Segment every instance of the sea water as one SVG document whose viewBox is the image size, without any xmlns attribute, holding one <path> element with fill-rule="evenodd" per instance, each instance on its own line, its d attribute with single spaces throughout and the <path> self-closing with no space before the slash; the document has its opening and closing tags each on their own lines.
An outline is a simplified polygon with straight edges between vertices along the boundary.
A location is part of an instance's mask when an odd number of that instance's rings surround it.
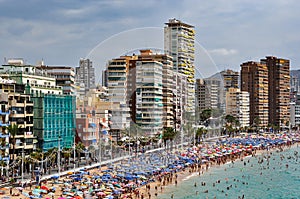
<svg viewBox="0 0 300 199">
<path fill-rule="evenodd" d="M 177 186 L 171 185 L 165 188 L 162 193 L 158 193 L 158 199 L 198 199 L 202 198 L 215 199 L 213 198 L 221 199 L 225 198 L 234 199 L 242 198 L 249 199 L 295 199 L 300 198 L 300 146 L 288 149 L 265 152 L 261 155 L 258 155 L 254 157 L 247 157 L 242 160 L 238 160 L 233 163 L 228 163 L 224 165 L 210 168 L 207 172 L 200 176 L 195 173 L 192 175 L 187 177 L 181 182 Z M 205 182 L 205 186 L 201 185 Z"/>
</svg>

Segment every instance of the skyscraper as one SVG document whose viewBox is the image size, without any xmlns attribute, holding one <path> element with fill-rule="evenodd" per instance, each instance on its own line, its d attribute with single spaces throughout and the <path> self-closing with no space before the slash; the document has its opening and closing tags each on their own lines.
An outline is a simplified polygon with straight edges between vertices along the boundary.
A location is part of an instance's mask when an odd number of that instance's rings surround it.
<svg viewBox="0 0 300 199">
<path fill-rule="evenodd" d="M 173 110 L 174 86 L 173 66 L 172 57 L 165 54 L 160 54 L 154 53 L 148 49 L 146 50 L 140 50 L 140 55 L 122 56 L 108 62 L 107 69 L 107 75 L 110 101 L 116 103 L 121 103 L 120 110 L 113 110 L 112 115 L 112 126 L 119 124 L 119 129 L 123 129 L 129 126 L 131 122 L 136 123 L 145 134 L 149 136 L 153 136 L 161 133 L 164 127 L 174 127 L 174 122 L 175 118 Z"/>
<path fill-rule="evenodd" d="M 76 68 L 76 83 L 80 85 L 80 86 L 84 86 L 85 90 L 86 91 L 87 91 L 91 88 L 94 88 L 95 86 L 95 70 L 92 65 L 92 61 L 88 59 L 80 59 L 79 63 L 79 67 Z"/>
<path fill-rule="evenodd" d="M 268 91 L 269 97 L 269 123 L 281 127 L 288 126 L 290 118 L 290 64 L 289 60 L 283 59 L 272 56 L 268 56 L 264 59 L 261 59 L 261 63 L 266 65 L 268 70 L 269 92 Z"/>
<path fill-rule="evenodd" d="M 264 126 L 266 127 L 269 123 L 268 118 L 269 114 L 268 109 L 268 96 L 269 98 L 268 91 L 269 87 L 268 76 L 268 70 L 266 65 L 258 62 L 249 61 L 241 64 L 241 91 L 245 91 L 249 92 L 250 96 L 250 125 L 260 126 Z"/>
<path fill-rule="evenodd" d="M 184 23 L 179 20 L 175 19 L 170 19 L 166 25 L 164 29 L 164 49 L 166 53 L 173 57 L 173 67 L 175 71 L 184 75 L 187 77 L 187 102 L 185 106 L 182 106 L 183 110 L 190 113 L 195 114 L 195 75 L 194 77 L 195 70 L 194 66 L 195 48 L 194 46 L 195 34 L 194 26 Z"/>
<path fill-rule="evenodd" d="M 117 106 L 112 107 L 112 117 L 111 121 L 112 121 L 111 129 L 116 131 L 120 130 L 124 130 L 129 127 L 130 123 L 129 105 L 128 102 L 131 97 L 129 89 L 130 89 L 132 85 L 128 86 L 130 77 L 129 78 L 130 70 L 130 66 L 129 62 L 137 57 L 134 56 L 122 56 L 122 57 L 110 60 L 107 65 L 107 75 L 108 97 L 109 101 L 115 104 Z"/>
</svg>

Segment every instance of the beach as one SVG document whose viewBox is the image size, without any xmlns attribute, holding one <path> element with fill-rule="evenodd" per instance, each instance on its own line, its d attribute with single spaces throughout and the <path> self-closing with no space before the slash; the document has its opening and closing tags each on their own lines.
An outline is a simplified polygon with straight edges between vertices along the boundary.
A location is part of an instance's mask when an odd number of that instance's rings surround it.
<svg viewBox="0 0 300 199">
<path fill-rule="evenodd" d="M 298 164 L 300 149 L 297 144 L 290 147 L 284 147 L 282 151 L 277 149 L 273 149 L 268 151 L 259 151 L 256 156 L 248 156 L 232 163 L 228 162 L 227 164 L 212 167 L 201 176 L 191 175 L 184 179 L 178 186 L 179 187 L 171 186 L 167 187 L 163 193 L 158 196 L 158 199 L 167 199 L 172 198 L 183 199 L 194 199 L 219 198 L 217 199 L 229 198 L 266 199 L 299 198 L 300 192 L 298 188 L 300 184 L 299 178 L 300 176 L 300 172 Z"/>
<path fill-rule="evenodd" d="M 19 193 L 19 196 L 9 196 L 10 189 L 2 190 L 6 193 L 1 196 L 7 195 L 11 198 L 37 198 L 39 197 L 46 198 L 126 198 L 160 198 L 168 190 L 173 187 L 174 189 L 190 178 L 206 175 L 212 167 L 216 167 L 244 159 L 250 156 L 255 156 L 267 152 L 279 150 L 283 150 L 289 147 L 293 144 L 298 144 L 298 140 L 293 140 L 293 138 L 299 138 L 299 133 L 292 136 L 280 136 L 278 139 L 273 137 L 269 140 L 266 138 L 261 138 L 266 145 L 260 144 L 256 145 L 256 138 L 236 138 L 236 140 L 228 140 L 210 145 L 204 144 L 188 148 L 184 150 L 165 151 L 158 153 L 144 154 L 104 167 L 81 172 L 76 176 L 71 174 L 59 179 L 51 179 L 42 183 L 40 187 L 27 186 L 22 190 L 19 188 L 14 188 L 12 193 Z M 45 191 L 41 192 L 38 197 L 35 191 L 34 197 L 32 193 L 35 189 L 39 190 L 43 187 Z M 196 187 L 206 187 L 202 183 L 197 181 L 193 186 Z M 179 198 L 175 195 L 169 195 L 168 198 Z M 54 188 L 54 192 L 50 191 Z M 31 193 L 30 195 L 25 195 Z"/>
</svg>

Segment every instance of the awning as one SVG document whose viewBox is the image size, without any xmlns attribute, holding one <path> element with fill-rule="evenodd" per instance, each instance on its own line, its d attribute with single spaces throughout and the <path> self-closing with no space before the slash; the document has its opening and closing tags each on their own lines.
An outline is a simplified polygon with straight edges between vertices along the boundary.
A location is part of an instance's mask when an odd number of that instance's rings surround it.
<svg viewBox="0 0 300 199">
<path fill-rule="evenodd" d="M 108 127 L 107 123 L 102 122 L 98 123 L 103 127 L 107 128 Z"/>
<path fill-rule="evenodd" d="M 96 128 L 96 124 L 94 123 L 90 123 L 90 126 L 94 128 Z"/>
</svg>

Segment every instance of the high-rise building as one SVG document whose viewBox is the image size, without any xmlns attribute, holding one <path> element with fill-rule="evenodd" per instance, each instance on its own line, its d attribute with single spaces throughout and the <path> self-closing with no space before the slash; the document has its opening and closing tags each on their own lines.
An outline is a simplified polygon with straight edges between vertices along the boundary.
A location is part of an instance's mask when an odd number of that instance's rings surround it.
<svg viewBox="0 0 300 199">
<path fill-rule="evenodd" d="M 124 130 L 130 126 L 131 117 L 130 116 L 130 111 L 128 102 L 131 96 L 130 92 L 128 90 L 128 84 L 130 77 L 129 78 L 130 70 L 130 63 L 129 65 L 130 60 L 137 59 L 137 57 L 133 56 L 122 56 L 119 58 L 113 59 L 108 62 L 107 67 L 107 73 L 108 97 L 109 101 L 120 105 L 115 105 L 112 111 L 112 116 L 111 120 L 112 120 L 111 130 L 113 131 Z M 135 85 L 130 85 L 133 86 Z"/>
<path fill-rule="evenodd" d="M 226 93 L 226 115 L 231 115 L 237 118 L 239 122 L 241 127 L 245 127 L 249 126 L 249 119 L 250 110 L 249 97 L 249 93 L 245 91 L 241 91 L 239 90 L 241 89 L 230 87 Z"/>
<path fill-rule="evenodd" d="M 194 26 L 184 23 L 179 20 L 175 19 L 170 19 L 166 24 L 164 31 L 164 49 L 166 53 L 173 57 L 173 65 L 174 71 L 182 74 L 187 77 L 187 103 L 185 107 L 185 111 L 190 113 L 195 114 L 195 75 L 194 77 L 195 69 L 194 64 L 195 50 L 194 43 L 195 37 L 195 33 Z"/>
<path fill-rule="evenodd" d="M 209 97 L 208 86 L 206 86 L 206 83 L 204 79 L 196 79 L 196 113 L 201 113 L 203 110 L 211 108 L 210 107 L 210 102 Z"/>
<path fill-rule="evenodd" d="M 7 167 L 9 160 L 16 160 L 17 156 L 22 154 L 23 151 L 25 157 L 32 153 L 35 148 L 35 143 L 36 138 L 33 134 L 33 103 L 31 100 L 29 95 L 24 94 L 24 90 L 25 86 L 21 84 L 17 84 L 14 80 L 4 79 L 0 78 L 0 108 L 1 120 L 0 127 L 1 131 L 0 136 L 0 143 L 1 161 L 5 162 Z M 10 134 L 8 127 L 12 125 L 16 125 L 18 127 L 15 135 Z M 13 142 L 9 139 L 15 139 L 15 142 Z"/>
<path fill-rule="evenodd" d="M 269 123 L 277 126 L 282 127 L 289 126 L 290 114 L 290 64 L 289 60 L 283 59 L 272 56 L 268 56 L 264 59 L 261 59 L 261 63 L 266 65 L 268 70 L 268 77 L 269 87 L 268 92 L 269 98 L 268 96 L 269 102 L 268 106 L 269 108 Z"/>
<path fill-rule="evenodd" d="M 292 92 L 299 93 L 300 91 L 300 70 L 290 70 L 290 78 L 291 76 L 290 83 L 290 87 L 291 85 L 290 92 Z"/>
<path fill-rule="evenodd" d="M 47 72 L 36 66 L 20 64 L 14 65 L 2 65 L 0 72 L 0 76 L 7 79 L 11 79 L 15 80 L 17 84 L 25 85 L 25 91 L 21 92 L 30 96 L 30 100 L 22 96 L 22 95 L 15 99 L 17 101 L 22 98 L 21 101 L 30 103 L 33 107 L 33 123 L 29 116 L 23 122 L 29 119 L 28 124 L 33 126 L 33 130 L 25 130 L 22 132 L 33 132 L 33 136 L 37 136 L 38 140 L 37 146 L 46 151 L 54 147 L 69 148 L 73 147 L 73 139 L 75 135 L 74 131 L 75 127 L 75 96 L 63 95 L 63 91 L 62 87 L 56 85 L 56 79 L 48 74 Z M 33 143 L 31 140 L 31 144 L 33 148 Z M 16 114 L 17 118 L 20 115 Z M 26 109 L 25 106 L 23 111 Z"/>
<path fill-rule="evenodd" d="M 153 53 L 152 50 L 147 49 L 145 50 L 140 50 L 141 54 L 139 57 L 139 60 L 144 61 L 154 61 L 158 62 L 162 64 L 162 78 L 161 76 L 162 82 L 162 96 L 163 112 L 163 116 L 162 120 L 164 128 L 169 127 L 175 128 L 174 127 L 174 119 L 175 121 L 174 109 L 173 104 L 174 106 L 174 98 L 175 80 L 174 76 L 175 72 L 173 70 L 173 64 L 172 57 L 168 55 L 159 53 Z M 131 74 L 135 74 L 133 73 L 131 72 Z M 160 80 L 160 77 L 159 79 L 156 80 Z"/>
<path fill-rule="evenodd" d="M 293 99 L 292 100 L 290 104 L 290 124 L 292 127 L 296 127 L 297 125 L 297 128 L 300 124 L 300 94 L 295 94 Z"/>
<path fill-rule="evenodd" d="M 114 124 L 115 117 L 118 117 L 118 122 L 123 121 L 128 126 L 131 122 L 136 123 L 148 136 L 153 136 L 162 132 L 163 127 L 175 127 L 174 124 L 175 119 L 173 103 L 175 83 L 172 66 L 173 67 L 172 57 L 165 54 L 154 53 L 150 50 L 140 50 L 140 55 L 124 56 L 111 60 L 108 65 L 107 70 L 107 74 L 109 94 L 110 101 L 115 102 L 121 102 L 123 110 L 119 113 L 127 113 L 123 115 L 112 112 L 112 121 Z"/>
<path fill-rule="evenodd" d="M 222 75 L 224 83 L 224 90 L 227 91 L 228 91 L 229 88 L 239 88 L 239 72 L 237 72 L 229 69 L 227 70 L 221 71 L 220 74 Z"/>
<path fill-rule="evenodd" d="M 175 115 L 174 113 L 176 124 L 176 131 L 181 131 L 186 123 L 188 118 L 186 118 L 187 114 L 186 110 L 187 100 L 187 77 L 183 74 L 175 72 L 174 72 L 176 80 L 176 87 L 174 91 L 174 98 L 175 104 L 174 102 L 175 108 Z"/>
<path fill-rule="evenodd" d="M 268 99 L 269 97 L 268 92 L 269 88 L 268 75 L 268 70 L 266 65 L 258 62 L 249 61 L 241 64 L 241 91 L 247 91 L 250 95 L 250 125 L 262 126 L 266 127 L 269 123 L 268 118 L 269 114 L 268 109 Z"/>
<path fill-rule="evenodd" d="M 148 135 L 153 136 L 162 132 L 163 128 L 162 118 L 163 116 L 163 95 L 162 86 L 163 88 L 162 81 L 162 63 L 154 60 L 138 60 L 136 64 L 136 124 L 141 127 L 142 130 Z"/>
<path fill-rule="evenodd" d="M 63 91 L 63 94 L 72 95 L 76 95 L 75 84 L 75 74 L 74 69 L 73 67 L 65 66 L 51 66 L 39 65 L 41 66 L 37 66 L 36 69 L 42 71 L 47 74 L 52 76 L 55 77 L 57 86 L 61 86 Z"/>
<path fill-rule="evenodd" d="M 223 93 L 221 93 L 222 88 L 222 83 L 220 79 L 216 78 L 207 78 L 203 79 L 197 79 L 196 82 L 196 86 L 197 106 L 200 112 L 205 109 L 219 109 L 220 107 L 222 97 Z"/>
<path fill-rule="evenodd" d="M 88 59 L 80 59 L 79 63 L 79 67 L 77 67 L 75 68 L 76 76 L 76 84 L 83 86 L 84 86 L 85 90 L 86 91 L 90 89 L 95 87 L 95 68 L 93 68 L 92 61 Z"/>
</svg>

